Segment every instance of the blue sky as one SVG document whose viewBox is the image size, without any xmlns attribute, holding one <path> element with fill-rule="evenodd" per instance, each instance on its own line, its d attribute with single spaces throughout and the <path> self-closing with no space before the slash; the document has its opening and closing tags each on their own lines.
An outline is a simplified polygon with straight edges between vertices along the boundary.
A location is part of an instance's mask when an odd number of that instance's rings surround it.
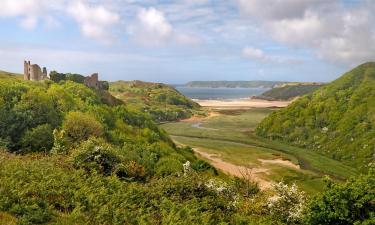
<svg viewBox="0 0 375 225">
<path fill-rule="evenodd" d="M 141 80 L 174 83 L 182 83 L 193 80 L 274 80 L 297 81 L 331 81 L 352 67 L 364 62 L 375 61 L 375 1 L 366 0 L 244 0 L 72 0 L 0 0 L 0 69 L 15 72 L 23 72 L 23 59 L 28 59 L 48 68 L 64 72 L 74 72 L 87 75 L 98 71 L 102 80 Z"/>
</svg>

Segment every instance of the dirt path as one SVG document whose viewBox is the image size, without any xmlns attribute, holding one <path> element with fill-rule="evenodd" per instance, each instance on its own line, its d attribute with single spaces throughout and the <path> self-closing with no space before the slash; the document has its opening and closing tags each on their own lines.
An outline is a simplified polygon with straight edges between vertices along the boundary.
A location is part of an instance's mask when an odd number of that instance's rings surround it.
<svg viewBox="0 0 375 225">
<path fill-rule="evenodd" d="M 206 153 L 194 147 L 194 151 L 202 157 L 209 160 L 211 163 L 211 165 L 227 174 L 241 178 L 244 178 L 244 173 L 248 172 L 249 168 L 232 164 L 233 163 L 226 162 L 219 158 L 219 155 Z M 255 181 L 259 184 L 260 189 L 264 190 L 270 188 L 272 183 L 271 182 L 264 179 L 259 176 L 260 173 L 268 173 L 268 169 L 267 168 L 257 167 L 253 167 L 255 168 L 251 168 L 251 179 Z"/>
</svg>

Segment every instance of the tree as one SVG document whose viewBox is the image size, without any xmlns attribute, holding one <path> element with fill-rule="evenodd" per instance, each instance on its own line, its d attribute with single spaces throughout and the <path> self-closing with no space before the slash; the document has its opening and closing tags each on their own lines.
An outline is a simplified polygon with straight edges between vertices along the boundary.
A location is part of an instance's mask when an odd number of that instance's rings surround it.
<svg viewBox="0 0 375 225">
<path fill-rule="evenodd" d="M 50 80 L 54 81 L 54 82 L 58 83 L 62 80 L 66 80 L 66 74 L 60 73 L 59 73 L 56 71 L 51 71 L 50 74 Z"/>
</svg>

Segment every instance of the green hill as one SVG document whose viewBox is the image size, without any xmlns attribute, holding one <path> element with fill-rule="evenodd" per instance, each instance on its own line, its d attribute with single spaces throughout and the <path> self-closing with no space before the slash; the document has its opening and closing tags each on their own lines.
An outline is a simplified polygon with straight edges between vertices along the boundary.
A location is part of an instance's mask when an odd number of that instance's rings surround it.
<svg viewBox="0 0 375 225">
<path fill-rule="evenodd" d="M 150 113 L 155 120 L 160 122 L 165 121 L 170 121 L 187 118 L 189 117 L 201 107 L 198 104 L 183 95 L 171 86 L 159 83 L 155 83 L 138 81 L 119 81 L 110 83 L 110 92 L 116 97 L 122 100 L 129 106 L 141 111 Z"/>
<path fill-rule="evenodd" d="M 272 88 L 289 82 L 275 81 L 192 81 L 187 83 L 183 86 L 189 87 L 212 88 L 257 88 L 261 87 L 266 88 Z"/>
<path fill-rule="evenodd" d="M 295 98 L 312 92 L 316 90 L 321 87 L 322 87 L 323 84 L 319 83 L 289 83 L 291 84 L 286 84 L 281 86 L 275 87 L 265 92 L 259 96 L 257 96 L 254 98 L 269 100 L 291 100 Z"/>
<path fill-rule="evenodd" d="M 361 65 L 354 69 L 346 73 L 338 79 L 320 88 L 311 94 L 302 97 L 283 110 L 276 111 L 268 117 L 257 127 L 256 132 L 258 135 L 272 139 L 278 139 L 299 146 L 305 147 L 329 156 L 335 159 L 343 161 L 348 164 L 366 170 L 369 164 L 375 160 L 374 148 L 375 142 L 375 62 L 370 62 Z"/>
<path fill-rule="evenodd" d="M 2 71 L 0 69 L 0 79 L 12 78 L 19 79 L 23 79 L 23 75 L 21 74 L 14 73 Z"/>
</svg>

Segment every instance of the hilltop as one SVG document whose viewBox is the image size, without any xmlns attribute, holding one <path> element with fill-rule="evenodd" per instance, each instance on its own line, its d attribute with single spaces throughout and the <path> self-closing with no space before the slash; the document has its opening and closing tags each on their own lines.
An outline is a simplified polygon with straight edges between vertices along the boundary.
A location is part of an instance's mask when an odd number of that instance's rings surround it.
<svg viewBox="0 0 375 225">
<path fill-rule="evenodd" d="M 259 87 L 266 88 L 272 88 L 289 82 L 275 81 L 192 81 L 185 84 L 183 85 L 187 87 L 214 88 L 261 88 Z"/>
<path fill-rule="evenodd" d="M 344 162 L 348 164 L 365 170 L 370 163 L 374 162 L 375 128 L 375 122 L 374 118 L 375 108 L 375 62 L 370 62 L 361 65 L 346 73 L 336 80 L 299 99 L 286 108 L 275 112 L 261 122 L 255 131 L 258 135 L 272 139 L 278 139 L 295 145 L 304 147 Z"/>
<path fill-rule="evenodd" d="M 295 98 L 303 95 L 308 94 L 316 90 L 324 85 L 323 83 L 288 83 L 283 85 L 275 87 L 269 90 L 258 96 L 256 96 L 253 98 L 276 101 L 277 100 L 291 100 Z"/>
<path fill-rule="evenodd" d="M 123 101 L 129 106 L 142 111 L 150 113 L 155 120 L 160 122 L 165 121 L 172 121 L 174 120 L 188 118 L 198 110 L 201 107 L 196 103 L 183 95 L 174 88 L 166 84 L 138 81 L 118 81 L 116 82 L 111 82 L 109 89 L 112 94 Z"/>
<path fill-rule="evenodd" d="M 22 74 L 14 73 L 3 71 L 0 70 L 0 79 L 10 78 L 15 79 L 13 78 L 18 79 L 22 79 L 23 77 L 23 75 Z"/>
</svg>

